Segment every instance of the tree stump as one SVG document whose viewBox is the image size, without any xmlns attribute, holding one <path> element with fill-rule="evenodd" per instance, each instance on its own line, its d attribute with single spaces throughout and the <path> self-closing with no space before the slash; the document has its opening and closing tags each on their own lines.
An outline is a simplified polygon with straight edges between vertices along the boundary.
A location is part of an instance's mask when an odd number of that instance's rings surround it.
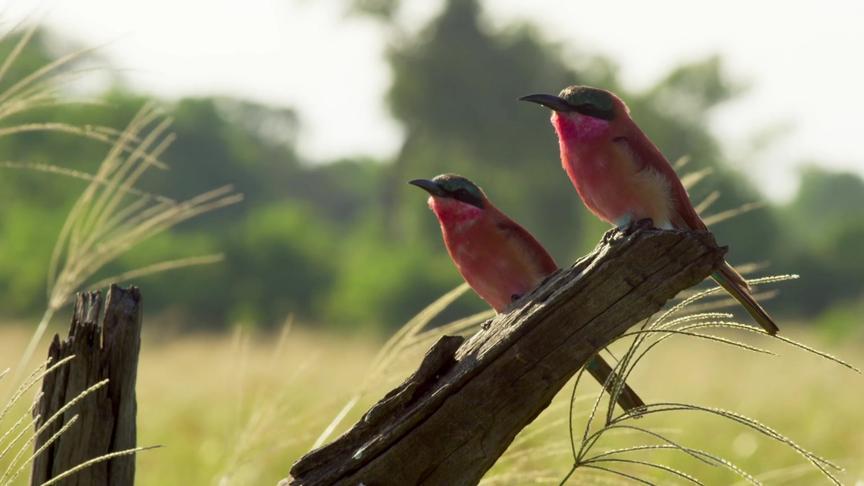
<svg viewBox="0 0 864 486">
<path fill-rule="evenodd" d="M 53 363 L 73 355 L 73 360 L 44 377 L 41 397 L 34 412 L 39 418 L 36 424 L 37 430 L 56 412 L 85 389 L 105 379 L 109 380 L 106 385 L 85 397 L 63 413 L 63 417 L 49 426 L 36 439 L 34 448 L 39 449 L 74 416 L 79 420 L 34 460 L 30 484 L 36 486 L 90 459 L 113 452 L 134 448 L 136 444 L 136 396 L 135 391 L 142 319 L 141 294 L 136 286 L 125 289 L 112 285 L 108 291 L 104 314 L 100 322 L 102 300 L 100 292 L 77 293 L 69 336 L 63 342 L 56 334 L 49 348 L 49 357 Z M 95 464 L 60 481 L 62 486 L 121 486 L 134 484 L 135 458 L 131 454 Z"/>
<path fill-rule="evenodd" d="M 516 303 L 510 312 L 497 316 L 467 341 L 460 337 L 445 336 L 430 349 L 417 371 L 370 409 L 356 425 L 332 443 L 307 454 L 291 467 L 291 476 L 281 483 L 295 485 L 476 485 L 518 433 L 543 411 L 566 382 L 596 353 L 635 324 L 652 315 L 680 291 L 697 284 L 714 271 L 722 261 L 726 250 L 718 247 L 710 233 L 652 229 L 642 225 L 625 232 L 610 230 L 592 253 L 548 278 L 540 287 Z"/>
</svg>

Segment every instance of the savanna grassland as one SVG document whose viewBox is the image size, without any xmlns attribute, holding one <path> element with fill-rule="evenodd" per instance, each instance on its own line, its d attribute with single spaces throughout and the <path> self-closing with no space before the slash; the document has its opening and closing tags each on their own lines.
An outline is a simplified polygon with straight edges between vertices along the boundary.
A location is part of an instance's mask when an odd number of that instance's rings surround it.
<svg viewBox="0 0 864 486">
<path fill-rule="evenodd" d="M 758 181 L 751 181 L 710 128 L 712 111 L 737 97 L 741 90 L 717 56 L 681 64 L 641 91 L 625 89 L 613 61 L 590 52 L 576 56 L 522 23 L 499 29 L 485 25 L 480 1 L 448 1 L 442 11 L 414 34 L 396 27 L 388 61 L 393 79 L 385 101 L 406 133 L 398 155 L 373 160 L 362 154 L 333 160 L 311 160 L 301 155 L 302 119 L 293 109 L 210 95 L 145 102 L 150 96 L 113 77 L 111 88 L 80 104 L 66 99 L 68 79 L 92 69 L 86 50 L 59 54 L 50 31 L 34 25 L 0 34 L 0 266 L 0 350 L 0 374 L 34 351 L 29 363 L 0 379 L 0 484 L 26 484 L 34 430 L 28 408 L 38 384 L 5 413 L 3 408 L 19 382 L 13 375 L 37 368 L 48 344 L 40 332 L 67 334 L 69 304 L 76 292 L 116 282 L 140 285 L 146 305 L 138 381 L 138 445 L 162 447 L 137 454 L 137 485 L 275 485 L 351 401 L 357 400 L 329 439 L 353 424 L 364 410 L 412 370 L 437 333 L 418 328 L 389 359 L 381 359 L 385 339 L 420 308 L 458 283 L 433 217 L 407 180 L 456 170 L 484 176 L 483 187 L 532 230 L 560 262 L 570 262 L 592 247 L 606 227 L 585 212 L 562 174 L 547 121 L 514 101 L 535 87 L 576 82 L 610 87 L 627 99 L 658 145 L 688 180 L 688 189 L 736 265 L 804 276 L 775 295 L 771 311 L 796 317 L 797 327 L 781 320 L 782 334 L 864 368 L 864 334 L 859 329 L 863 304 L 864 178 L 809 160 L 791 200 L 763 203 Z M 776 340 L 720 327 L 716 335 L 741 341 L 737 347 L 675 334 L 640 363 L 628 381 L 648 403 L 686 403 L 734 411 L 758 420 L 845 469 L 835 475 L 847 485 L 864 486 L 864 375 Z M 703 409 L 654 413 L 604 435 L 595 452 L 647 446 L 596 462 L 662 484 L 688 482 L 681 470 L 708 484 L 735 484 L 744 469 L 766 484 L 824 484 L 828 480 L 794 448 Z M 600 387 L 588 379 L 579 385 L 570 415 L 571 385 L 566 386 L 537 421 L 521 433 L 483 481 L 487 484 L 559 484 L 572 464 L 571 433 L 579 440 Z M 474 297 L 457 301 L 441 319 L 479 312 L 458 331 L 477 325 L 487 307 Z M 568 484 L 620 484 L 624 477 L 580 467 Z M 667 447 L 671 441 L 719 455 L 738 466 L 726 468 Z M 356 13 L 394 27 L 398 18 L 360 9 Z M 289 313 L 306 324 L 271 332 Z M 780 356 L 747 352 L 747 346 L 762 346 Z M 668 465 L 667 471 L 633 459 Z M 621 357 L 625 342 L 612 348 Z"/>
<path fill-rule="evenodd" d="M 238 331 L 232 335 L 192 334 L 169 336 L 147 331 L 142 347 L 138 388 L 140 445 L 160 444 L 164 447 L 139 454 L 137 476 L 139 485 L 236 484 L 275 484 L 361 386 L 380 344 L 372 340 L 320 333 L 294 327 L 277 334 L 254 334 Z M 864 406 L 864 377 L 828 361 L 758 336 L 746 343 L 767 347 L 780 356 L 764 356 L 686 338 L 668 340 L 634 372 L 632 383 L 648 402 L 678 401 L 732 410 L 752 417 L 797 441 L 800 445 L 847 468 L 838 477 L 849 485 L 864 480 Z M 729 459 L 767 484 L 820 484 L 826 481 L 794 451 L 741 426 L 696 412 L 669 412 L 633 421 L 687 446 L 701 448 Z M 519 435 L 511 448 L 487 476 L 488 484 L 557 484 L 569 469 L 570 451 L 567 422 L 569 384 L 535 423 Z M 679 452 L 655 451 L 638 457 L 659 461 L 697 477 L 706 484 L 732 484 L 740 479 L 725 469 L 701 463 Z M 864 343 L 860 340 L 831 341 L 816 332 L 792 328 L 786 335 L 842 357 L 860 368 L 864 363 Z M 415 364 L 416 355 L 389 368 L 343 423 L 340 430 L 358 418 L 360 412 Z M 0 339 L 0 368 L 10 367 L 31 334 L 23 326 L 5 326 Z M 660 442 L 637 432 L 620 431 L 601 442 L 599 450 Z M 599 387 L 586 382 L 577 394 L 575 425 L 579 435 Z M 578 470 L 576 474 L 599 484 L 623 482 L 608 473 Z M 632 466 L 643 476 L 668 485 L 670 476 Z"/>
</svg>

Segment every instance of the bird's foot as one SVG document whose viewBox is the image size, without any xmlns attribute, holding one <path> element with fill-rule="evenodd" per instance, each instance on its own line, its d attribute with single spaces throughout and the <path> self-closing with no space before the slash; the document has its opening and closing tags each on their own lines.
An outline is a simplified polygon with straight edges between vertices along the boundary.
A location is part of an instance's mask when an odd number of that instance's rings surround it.
<svg viewBox="0 0 864 486">
<path fill-rule="evenodd" d="M 655 227 L 653 220 L 650 218 L 643 218 L 645 219 L 636 220 L 634 219 L 624 226 L 619 227 L 618 230 L 625 235 L 629 235 L 634 233 L 639 230 L 646 229 L 650 229 Z"/>
</svg>

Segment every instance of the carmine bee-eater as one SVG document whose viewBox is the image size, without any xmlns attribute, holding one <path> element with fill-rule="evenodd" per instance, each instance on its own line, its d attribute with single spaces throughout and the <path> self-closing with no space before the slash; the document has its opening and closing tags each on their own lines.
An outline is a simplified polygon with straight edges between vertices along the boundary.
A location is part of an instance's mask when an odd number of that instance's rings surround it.
<svg viewBox="0 0 864 486">
<path fill-rule="evenodd" d="M 512 302 L 534 289 L 549 275 L 558 269 L 556 263 L 541 244 L 526 230 L 508 217 L 494 206 L 479 187 L 465 177 L 445 173 L 430 180 L 422 179 L 413 180 L 409 183 L 419 187 L 430 193 L 428 204 L 438 218 L 446 247 L 452 260 L 463 277 L 476 293 L 499 313 L 504 312 Z M 586 369 L 601 385 L 605 384 L 614 369 L 598 355 L 587 364 Z M 644 403 L 632 389 L 625 384 L 616 402 L 626 411 L 643 407 Z M 616 376 L 608 382 L 614 387 Z"/>
<path fill-rule="evenodd" d="M 632 119 L 624 102 L 609 91 L 585 86 L 569 86 L 558 95 L 532 94 L 519 99 L 542 105 L 552 110 L 551 120 L 558 137 L 562 165 L 587 208 L 601 219 L 619 227 L 623 227 L 643 219 L 651 219 L 656 227 L 698 230 L 707 230 L 706 226 L 693 207 L 685 188 L 669 162 Z M 751 294 L 748 282 L 726 261 L 712 276 L 724 289 L 743 305 L 750 315 L 770 334 L 776 334 L 778 328 L 773 320 Z"/>
</svg>

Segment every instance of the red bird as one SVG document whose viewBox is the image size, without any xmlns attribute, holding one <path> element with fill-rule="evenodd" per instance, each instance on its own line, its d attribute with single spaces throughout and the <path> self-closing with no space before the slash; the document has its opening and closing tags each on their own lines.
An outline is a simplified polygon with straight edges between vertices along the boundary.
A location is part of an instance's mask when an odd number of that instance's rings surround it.
<svg viewBox="0 0 864 486">
<path fill-rule="evenodd" d="M 609 91 L 585 86 L 570 86 L 561 91 L 559 96 L 540 94 L 525 96 L 521 100 L 540 104 L 552 110 L 551 120 L 558 137 L 562 164 L 585 205 L 599 218 L 616 226 L 623 227 L 643 219 L 650 219 L 659 228 L 673 228 L 693 230 L 707 230 L 706 226 L 694 209 L 683 185 L 669 162 L 632 119 L 624 102 Z M 743 305 L 750 315 L 772 336 L 779 330 L 773 320 L 753 297 L 747 281 L 726 261 L 712 276 L 724 289 Z"/>
<path fill-rule="evenodd" d="M 530 292 L 558 268 L 554 260 L 531 234 L 496 208 L 477 185 L 462 176 L 444 173 L 430 180 L 422 179 L 413 180 L 409 183 L 419 187 L 430 193 L 428 204 L 438 218 L 447 250 L 452 260 L 463 277 L 476 293 L 499 313 L 505 312 L 513 301 Z M 588 364 L 586 369 L 602 386 L 613 372 L 613 368 L 599 356 L 595 356 Z M 618 404 L 626 411 L 644 407 L 644 403 L 632 389 L 625 384 L 618 399 Z M 614 377 L 609 383 L 614 386 Z"/>
</svg>

